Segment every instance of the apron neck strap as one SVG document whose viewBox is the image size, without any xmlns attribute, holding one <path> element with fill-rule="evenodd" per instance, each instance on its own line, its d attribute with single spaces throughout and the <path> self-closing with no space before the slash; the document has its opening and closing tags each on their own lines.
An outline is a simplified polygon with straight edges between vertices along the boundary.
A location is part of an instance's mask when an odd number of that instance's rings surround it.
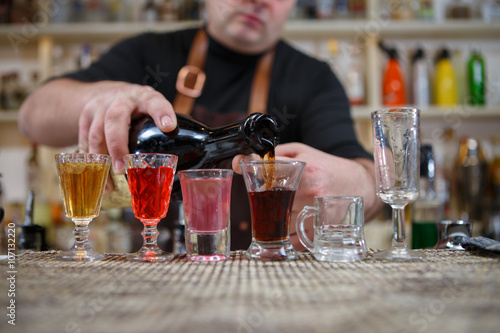
<svg viewBox="0 0 500 333">
<path fill-rule="evenodd" d="M 191 46 L 186 65 L 178 73 L 176 85 L 177 93 L 174 100 L 173 107 L 176 113 L 189 116 L 193 108 L 196 98 L 201 95 L 206 76 L 203 70 L 208 49 L 208 39 L 205 29 L 200 29 L 197 33 Z M 257 64 L 253 79 L 248 109 L 248 115 L 255 113 L 267 113 L 267 106 L 271 75 L 275 52 L 275 48 L 262 55 Z"/>
</svg>

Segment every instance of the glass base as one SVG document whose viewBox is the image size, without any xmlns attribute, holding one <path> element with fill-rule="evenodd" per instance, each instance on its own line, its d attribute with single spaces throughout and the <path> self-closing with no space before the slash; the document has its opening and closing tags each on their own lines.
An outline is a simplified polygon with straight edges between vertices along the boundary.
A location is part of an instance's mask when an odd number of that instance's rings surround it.
<svg viewBox="0 0 500 333">
<path fill-rule="evenodd" d="M 67 251 L 57 254 L 56 256 L 56 260 L 67 261 L 92 262 L 104 259 L 104 254 L 90 250 L 85 250 L 87 251 Z"/>
<path fill-rule="evenodd" d="M 230 257 L 230 245 L 229 241 L 230 239 L 229 228 L 226 228 L 219 232 L 208 234 L 197 233 L 192 231 L 187 228 L 186 231 L 186 251 L 188 259 L 192 261 L 205 262 L 214 262 L 226 260 Z"/>
<path fill-rule="evenodd" d="M 143 248 L 137 252 L 126 255 L 126 259 L 129 261 L 144 262 L 162 262 L 174 259 L 174 255 L 170 253 L 167 253 L 158 248 L 157 250 L 149 249 L 145 249 Z"/>
<path fill-rule="evenodd" d="M 188 254 L 188 258 L 190 261 L 201 262 L 214 262 L 223 261 L 228 259 L 228 256 L 220 255 L 193 255 L 189 256 Z"/>
<path fill-rule="evenodd" d="M 399 261 L 418 261 L 422 260 L 426 258 L 425 254 L 418 251 L 414 251 L 402 248 L 404 249 L 391 249 L 383 251 L 378 252 L 374 254 L 375 258 L 380 260 Z"/>
<path fill-rule="evenodd" d="M 249 248 L 246 252 L 247 258 L 268 261 L 294 260 L 297 259 L 297 254 L 292 246 L 288 240 L 284 241 L 276 242 L 257 242 L 254 238 Z"/>
</svg>

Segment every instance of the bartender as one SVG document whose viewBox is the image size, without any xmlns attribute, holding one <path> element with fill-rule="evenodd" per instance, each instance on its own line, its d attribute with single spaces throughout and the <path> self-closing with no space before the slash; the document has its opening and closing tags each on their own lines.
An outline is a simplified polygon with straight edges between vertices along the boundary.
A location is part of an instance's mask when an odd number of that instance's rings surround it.
<svg viewBox="0 0 500 333">
<path fill-rule="evenodd" d="M 277 159 L 290 159 L 303 161 L 307 164 L 295 197 L 292 221 L 305 205 L 312 205 L 314 196 L 327 195 L 356 195 L 364 198 L 366 220 L 374 217 L 381 203 L 376 197 L 374 165 L 371 157 L 359 144 L 355 135 L 347 97 L 339 81 L 328 65 L 295 49 L 281 38 L 285 23 L 297 0 L 206 0 L 207 21 L 198 28 L 162 33 L 145 33 L 118 43 L 89 68 L 49 80 L 33 92 L 22 105 L 19 116 L 19 128 L 28 138 L 40 144 L 63 147 L 77 144 L 81 152 L 102 153 L 111 155 L 114 173 L 124 174 L 123 156 L 128 153 L 128 132 L 131 120 L 146 115 L 152 117 L 159 128 L 166 133 L 176 128 L 175 112 L 187 114 L 213 128 L 244 119 L 251 112 L 264 112 L 274 117 L 279 124 L 280 142 L 275 151 Z M 232 200 L 231 237 L 232 249 L 246 249 L 251 241 L 250 221 L 247 196 L 241 178 L 235 177 Z M 291 242 L 296 249 L 303 249 L 291 223 Z M 237 162 L 243 157 L 239 156 L 233 160 L 234 170 L 238 171 Z M 191 85 L 187 82 L 191 77 L 197 84 Z"/>
</svg>

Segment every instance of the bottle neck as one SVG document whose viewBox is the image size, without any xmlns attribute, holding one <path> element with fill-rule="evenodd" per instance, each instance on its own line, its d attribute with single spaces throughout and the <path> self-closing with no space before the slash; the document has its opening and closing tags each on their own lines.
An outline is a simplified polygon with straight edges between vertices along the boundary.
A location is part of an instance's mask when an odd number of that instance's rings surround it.
<svg viewBox="0 0 500 333">
<path fill-rule="evenodd" d="M 274 119 L 267 115 L 263 114 L 252 114 L 242 122 L 215 129 L 207 129 L 209 133 L 208 137 L 210 141 L 206 143 L 218 143 L 225 151 L 220 154 L 230 158 L 236 154 L 247 154 L 254 153 L 262 157 L 269 152 L 273 151 L 278 142 L 278 126 Z"/>
</svg>

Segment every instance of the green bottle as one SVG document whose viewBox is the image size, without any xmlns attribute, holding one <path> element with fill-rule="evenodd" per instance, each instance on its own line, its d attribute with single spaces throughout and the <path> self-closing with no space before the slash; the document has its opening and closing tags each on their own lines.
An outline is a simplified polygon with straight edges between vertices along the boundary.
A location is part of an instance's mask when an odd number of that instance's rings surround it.
<svg viewBox="0 0 500 333">
<path fill-rule="evenodd" d="M 472 105 L 485 105 L 485 69 L 484 60 L 482 56 L 478 51 L 474 50 L 468 62 L 468 68 L 469 90 L 469 103 Z"/>
</svg>

